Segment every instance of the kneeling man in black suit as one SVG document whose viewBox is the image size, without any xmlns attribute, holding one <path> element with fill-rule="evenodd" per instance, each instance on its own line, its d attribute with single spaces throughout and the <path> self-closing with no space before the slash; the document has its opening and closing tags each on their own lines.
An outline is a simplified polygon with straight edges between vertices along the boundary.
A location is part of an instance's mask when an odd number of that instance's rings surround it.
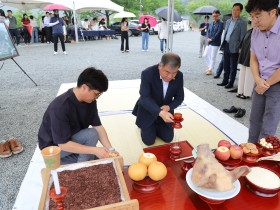
<svg viewBox="0 0 280 210">
<path fill-rule="evenodd" d="M 179 70 L 181 64 L 181 60 L 179 56 L 173 53 L 167 53 L 163 55 L 159 64 L 150 67 L 143 71 L 141 75 L 140 96 L 134 108 L 132 113 L 137 117 L 136 124 L 141 130 L 142 141 L 147 145 L 151 145 L 155 143 L 156 136 L 160 137 L 164 142 L 169 142 L 173 141 L 174 131 L 172 126 L 173 120 L 174 109 L 178 107 L 182 103 L 184 99 L 183 78 L 183 74 Z"/>
</svg>

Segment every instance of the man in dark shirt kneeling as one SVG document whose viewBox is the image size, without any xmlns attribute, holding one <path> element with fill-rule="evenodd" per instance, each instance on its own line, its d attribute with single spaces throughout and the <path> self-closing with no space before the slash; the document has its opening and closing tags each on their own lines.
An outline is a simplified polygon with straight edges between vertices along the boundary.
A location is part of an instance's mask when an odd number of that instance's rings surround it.
<svg viewBox="0 0 280 210">
<path fill-rule="evenodd" d="M 69 89 L 68 91 L 57 97 L 50 103 L 45 113 L 38 133 L 39 147 L 41 150 L 46 147 L 51 146 L 59 146 L 61 149 L 61 164 L 67 164 L 92 160 L 96 157 L 99 158 L 108 158 L 111 152 L 118 154 L 111 145 L 107 135 L 106 131 L 102 125 L 98 114 L 96 101 L 100 95 L 108 89 L 108 80 L 105 74 L 100 70 L 90 67 L 83 71 L 78 78 L 77 87 Z M 95 147 L 99 139 L 103 147 Z M 92 128 L 88 128 L 91 124 Z"/>
</svg>

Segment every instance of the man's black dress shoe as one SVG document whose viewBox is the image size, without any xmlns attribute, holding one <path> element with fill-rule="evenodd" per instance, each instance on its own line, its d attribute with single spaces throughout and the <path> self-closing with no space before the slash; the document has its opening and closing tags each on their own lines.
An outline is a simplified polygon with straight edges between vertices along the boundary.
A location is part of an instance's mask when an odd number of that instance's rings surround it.
<svg viewBox="0 0 280 210">
<path fill-rule="evenodd" d="M 239 108 L 238 110 L 235 106 L 233 106 L 229 109 L 223 109 L 224 112 L 229 113 L 234 113 L 238 112 Z"/>
<path fill-rule="evenodd" d="M 233 116 L 236 118 L 240 118 L 244 116 L 246 112 L 246 110 L 244 109 L 238 109 L 237 113 Z"/>
<path fill-rule="evenodd" d="M 228 83 L 221 82 L 223 83 L 219 83 L 216 85 L 221 86 L 226 86 Z"/>
<path fill-rule="evenodd" d="M 224 86 L 226 87 L 224 88 L 228 89 L 233 88 L 233 85 L 228 84 Z"/>
<path fill-rule="evenodd" d="M 242 95 L 239 97 L 242 99 L 249 99 L 251 97 Z"/>
<path fill-rule="evenodd" d="M 217 79 L 221 77 L 218 75 L 216 75 L 212 78 Z"/>
<path fill-rule="evenodd" d="M 231 90 L 230 90 L 227 92 L 233 93 L 237 93 L 238 89 L 236 88 Z"/>
</svg>

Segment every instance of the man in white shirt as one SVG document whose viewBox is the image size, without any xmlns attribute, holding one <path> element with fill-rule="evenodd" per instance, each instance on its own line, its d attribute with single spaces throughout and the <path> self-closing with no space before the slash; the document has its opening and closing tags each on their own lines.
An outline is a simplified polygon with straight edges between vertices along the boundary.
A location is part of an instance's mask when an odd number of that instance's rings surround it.
<svg viewBox="0 0 280 210">
<path fill-rule="evenodd" d="M 48 11 L 47 13 L 46 11 L 44 20 L 43 22 L 45 26 L 46 36 L 46 40 L 47 44 L 51 44 L 50 43 L 52 39 L 52 27 L 49 26 L 51 16 L 50 18 L 50 15 Z"/>
</svg>

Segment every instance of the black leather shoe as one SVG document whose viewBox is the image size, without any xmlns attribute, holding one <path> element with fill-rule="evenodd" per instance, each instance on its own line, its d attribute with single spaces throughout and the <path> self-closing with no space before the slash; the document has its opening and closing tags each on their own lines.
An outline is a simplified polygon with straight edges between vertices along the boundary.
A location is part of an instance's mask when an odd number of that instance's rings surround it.
<svg viewBox="0 0 280 210">
<path fill-rule="evenodd" d="M 235 106 L 233 106 L 229 109 L 224 109 L 222 110 L 226 113 L 234 113 L 238 112 L 239 108 L 238 110 Z"/>
<path fill-rule="evenodd" d="M 249 96 L 241 95 L 240 98 L 243 99 L 249 99 L 250 97 Z"/>
<path fill-rule="evenodd" d="M 238 109 L 237 113 L 233 116 L 236 118 L 240 118 L 244 116 L 246 112 L 246 110 L 244 109 Z"/>
<path fill-rule="evenodd" d="M 212 78 L 217 79 L 221 77 L 218 75 L 216 75 Z"/>
<path fill-rule="evenodd" d="M 228 83 L 221 82 L 223 83 L 219 83 L 216 85 L 221 86 L 226 86 Z"/>
<path fill-rule="evenodd" d="M 224 86 L 226 87 L 224 88 L 228 89 L 233 88 L 233 85 L 228 84 Z"/>
</svg>

